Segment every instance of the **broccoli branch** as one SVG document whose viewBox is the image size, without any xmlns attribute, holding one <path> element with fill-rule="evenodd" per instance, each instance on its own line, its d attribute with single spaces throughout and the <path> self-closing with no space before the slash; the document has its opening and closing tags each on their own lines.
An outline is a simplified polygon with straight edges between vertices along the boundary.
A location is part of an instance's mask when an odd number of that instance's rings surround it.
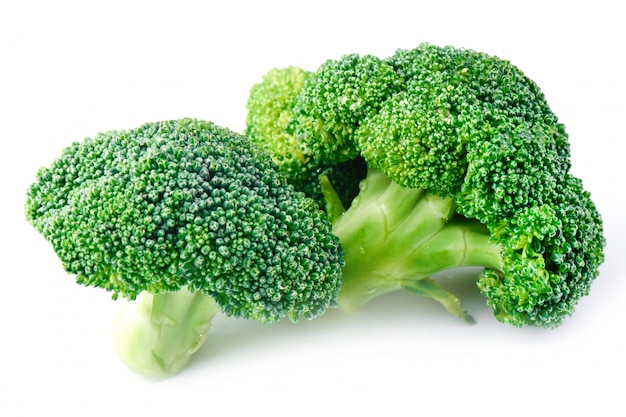
<svg viewBox="0 0 626 417">
<path fill-rule="evenodd" d="M 461 306 L 457 297 L 442 288 L 430 276 L 438 272 L 456 267 L 480 266 L 499 271 L 503 268 L 499 246 L 491 242 L 490 234 L 482 224 L 455 214 L 456 206 L 452 198 L 438 196 L 423 189 L 405 188 L 396 184 L 380 171 L 371 169 L 361 185 L 361 191 L 349 209 L 338 215 L 338 205 L 328 181 L 322 183 L 334 215 L 333 233 L 338 236 L 345 252 L 345 265 L 338 302 L 342 310 L 351 312 L 381 294 L 400 289 L 439 301 L 450 313 L 463 318 L 471 319 Z"/>
</svg>

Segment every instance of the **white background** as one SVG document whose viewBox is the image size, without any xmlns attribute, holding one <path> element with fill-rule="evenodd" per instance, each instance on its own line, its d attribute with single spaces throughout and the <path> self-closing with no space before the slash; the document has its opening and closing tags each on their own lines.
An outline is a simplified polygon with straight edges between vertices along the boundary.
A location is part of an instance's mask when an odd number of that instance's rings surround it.
<svg viewBox="0 0 626 417">
<path fill-rule="evenodd" d="M 625 311 L 624 175 L 626 140 L 624 133 L 624 12 L 617 1 L 379 1 L 219 1 L 3 1 L 0 6 L 0 179 L 1 183 L 0 416 L 62 415 L 66 416 L 257 415 L 293 416 L 356 415 L 566 415 L 623 416 L 626 372 Z M 265 325 L 224 318 L 216 319 L 207 343 L 184 372 L 171 379 L 155 382 L 134 375 L 121 365 L 112 349 L 110 333 L 115 307 L 108 293 L 78 286 L 63 270 L 48 244 L 23 219 L 25 191 L 40 166 L 47 165 L 71 142 L 105 130 L 134 128 L 146 122 L 187 116 L 208 119 L 237 131 L 243 130 L 248 89 L 270 68 L 297 65 L 314 71 L 324 60 L 353 52 L 388 57 L 398 48 L 411 48 L 422 42 L 475 49 L 509 59 L 539 84 L 570 135 L 574 173 L 583 179 L 605 219 L 608 257 L 589 296 L 579 303 L 576 313 L 557 330 L 517 329 L 498 324 L 468 279 L 455 287 L 478 322 L 472 326 L 451 317 L 433 302 L 398 293 L 383 297 L 350 316 L 334 310 L 314 321 Z"/>
</svg>

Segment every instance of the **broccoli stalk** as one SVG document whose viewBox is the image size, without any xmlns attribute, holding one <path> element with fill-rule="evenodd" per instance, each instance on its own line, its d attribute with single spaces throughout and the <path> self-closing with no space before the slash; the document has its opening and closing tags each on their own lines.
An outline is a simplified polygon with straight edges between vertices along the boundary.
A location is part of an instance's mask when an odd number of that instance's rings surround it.
<svg viewBox="0 0 626 417">
<path fill-rule="evenodd" d="M 455 204 L 452 198 L 435 195 L 426 190 L 400 187 L 379 170 L 371 169 L 361 184 L 361 191 L 348 210 L 335 217 L 333 232 L 340 240 L 345 252 L 344 257 L 346 264 L 343 271 L 342 286 L 338 300 L 339 307 L 346 312 L 352 312 L 379 295 L 400 289 L 438 301 L 452 314 L 467 319 L 472 319 L 461 305 L 457 297 L 444 289 L 429 276 L 441 271 L 462 266 L 485 266 L 500 271 L 502 267 L 499 245 L 492 243 L 488 230 L 481 223 L 455 215 Z M 325 178 L 322 182 L 330 205 L 339 206 L 329 181 Z"/>
<path fill-rule="evenodd" d="M 159 378 L 175 374 L 182 370 L 194 354 L 204 343 L 213 318 L 220 310 L 212 296 L 201 292 L 182 289 L 178 291 L 156 294 L 145 292 L 140 293 L 135 300 L 121 299 L 118 314 L 115 320 L 114 347 L 122 362 L 131 370 L 150 377 Z"/>
</svg>

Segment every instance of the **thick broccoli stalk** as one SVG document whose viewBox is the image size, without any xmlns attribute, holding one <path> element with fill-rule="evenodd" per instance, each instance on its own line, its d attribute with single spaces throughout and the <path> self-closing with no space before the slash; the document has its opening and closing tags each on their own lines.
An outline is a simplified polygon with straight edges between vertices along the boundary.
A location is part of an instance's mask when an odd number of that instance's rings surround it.
<svg viewBox="0 0 626 417">
<path fill-rule="evenodd" d="M 184 119 L 147 124 L 129 131 L 109 131 L 70 145 L 50 167 L 42 168 L 28 191 L 26 214 L 28 221 L 50 242 L 66 269 L 81 284 L 105 289 L 117 297 L 140 300 L 120 317 L 117 341 L 118 351 L 130 367 L 145 375 L 162 375 L 177 371 L 201 344 L 217 307 L 222 314 L 268 323 L 284 319 L 314 318 L 335 305 L 340 284 L 343 253 L 329 223 L 314 201 L 287 184 L 267 155 L 261 152 L 245 137 L 205 121 Z"/>
<path fill-rule="evenodd" d="M 220 311 L 214 299 L 207 294 L 197 291 L 192 292 L 184 289 L 178 291 L 156 294 L 145 292 L 140 293 L 135 300 L 121 299 L 119 312 L 115 320 L 114 346 L 122 362 L 133 371 L 154 378 L 160 378 L 175 374 L 182 370 L 197 350 L 204 344 L 214 316 Z"/>
<path fill-rule="evenodd" d="M 377 170 L 371 170 L 361 184 L 361 191 L 348 209 L 336 216 L 332 232 L 338 236 L 345 251 L 345 267 L 343 273 L 343 282 L 338 301 L 342 310 L 352 312 L 377 296 L 400 289 L 434 299 L 442 304 L 448 311 L 457 316 L 470 319 L 457 297 L 445 290 L 430 276 L 444 270 L 466 266 L 484 266 L 496 271 L 502 271 L 502 263 L 499 245 L 492 243 L 488 230 L 478 222 L 463 218 L 455 213 L 455 204 L 452 198 L 439 196 L 422 189 L 404 188 L 393 182 L 383 173 Z M 323 181 L 329 200 L 334 200 L 330 181 Z"/>
</svg>

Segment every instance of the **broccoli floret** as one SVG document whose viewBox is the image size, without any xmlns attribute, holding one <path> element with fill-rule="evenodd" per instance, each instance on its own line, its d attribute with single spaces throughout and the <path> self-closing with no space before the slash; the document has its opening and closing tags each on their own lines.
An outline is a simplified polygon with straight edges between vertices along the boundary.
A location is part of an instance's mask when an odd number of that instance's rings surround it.
<svg viewBox="0 0 626 417">
<path fill-rule="evenodd" d="M 353 136 L 355 131 L 363 120 L 377 111 L 381 103 L 400 88 L 402 81 L 391 66 L 382 60 L 372 55 L 360 56 L 356 54 L 343 55 L 339 60 L 329 60 L 322 64 L 313 76 L 308 77 L 295 105 L 295 116 L 291 124 L 291 128 L 304 148 L 317 159 L 331 163 L 341 163 L 358 157 L 359 153 L 354 144 Z"/>
<path fill-rule="evenodd" d="M 287 127 L 294 114 L 294 106 L 305 81 L 312 73 L 294 66 L 281 69 L 276 68 L 271 70 L 263 77 L 262 81 L 252 86 L 246 107 L 247 111 L 245 135 L 249 138 L 251 142 L 269 154 L 278 168 L 286 177 L 296 181 L 302 176 L 303 167 L 306 167 L 311 158 L 301 149 L 294 136 L 287 132 Z"/>
<path fill-rule="evenodd" d="M 522 210 L 509 220 L 490 227 L 493 238 L 502 248 L 503 270 L 486 270 L 478 279 L 478 286 L 500 321 L 518 326 L 528 324 L 543 327 L 557 327 L 564 318 L 572 313 L 579 298 L 589 294 L 591 285 L 598 273 L 598 267 L 603 261 L 604 238 L 601 218 L 588 193 L 583 188 L 581 180 L 568 174 L 559 185 L 557 197 L 549 203 L 541 205 L 534 204 Z"/>
<path fill-rule="evenodd" d="M 247 112 L 245 133 L 254 144 L 269 154 L 277 168 L 295 188 L 316 201 L 322 209 L 326 209 L 326 203 L 320 183 L 320 177 L 325 176 L 331 178 L 336 191 L 340 196 L 343 204 L 348 205 L 359 192 L 358 182 L 365 177 L 367 169 L 364 160 L 360 157 L 339 162 L 322 160 L 318 159 L 304 146 L 292 128 L 299 96 L 307 80 L 313 73 L 294 66 L 284 68 L 274 68 L 264 75 L 262 81 L 252 86 L 246 106 Z"/>
<path fill-rule="evenodd" d="M 346 210 L 333 191 L 333 181 L 328 178 L 322 181 L 334 222 L 333 230 L 343 245 L 346 263 L 338 306 L 350 312 L 378 295 L 400 289 L 434 298 L 456 315 L 468 317 L 456 297 L 440 287 L 431 275 L 460 265 L 485 267 L 476 282 L 498 320 L 515 326 L 530 325 L 550 328 L 559 325 L 573 310 L 579 298 L 587 294 L 603 260 L 604 237 L 601 217 L 581 182 L 570 174 L 568 134 L 548 105 L 539 87 L 508 61 L 472 50 L 423 44 L 412 50 L 400 50 L 385 60 L 352 54 L 325 63 L 308 78 L 295 106 L 297 110 L 290 122 L 299 142 L 322 162 L 362 156 L 369 170 L 358 195 Z"/>
<path fill-rule="evenodd" d="M 277 173 L 271 160 L 245 137 L 205 121 L 184 119 L 146 124 L 135 130 L 106 132 L 70 145 L 51 166 L 40 170 L 27 195 L 26 218 L 51 244 L 65 268 L 80 284 L 101 288 L 140 304 L 125 310 L 127 314 L 118 320 L 118 345 L 122 357 L 131 368 L 148 375 L 171 374 L 181 369 L 203 340 L 213 315 L 218 311 L 230 316 L 272 323 L 286 317 L 292 320 L 316 317 L 335 304 L 341 278 L 342 250 L 327 221 L 314 201 L 294 189 Z"/>
</svg>

